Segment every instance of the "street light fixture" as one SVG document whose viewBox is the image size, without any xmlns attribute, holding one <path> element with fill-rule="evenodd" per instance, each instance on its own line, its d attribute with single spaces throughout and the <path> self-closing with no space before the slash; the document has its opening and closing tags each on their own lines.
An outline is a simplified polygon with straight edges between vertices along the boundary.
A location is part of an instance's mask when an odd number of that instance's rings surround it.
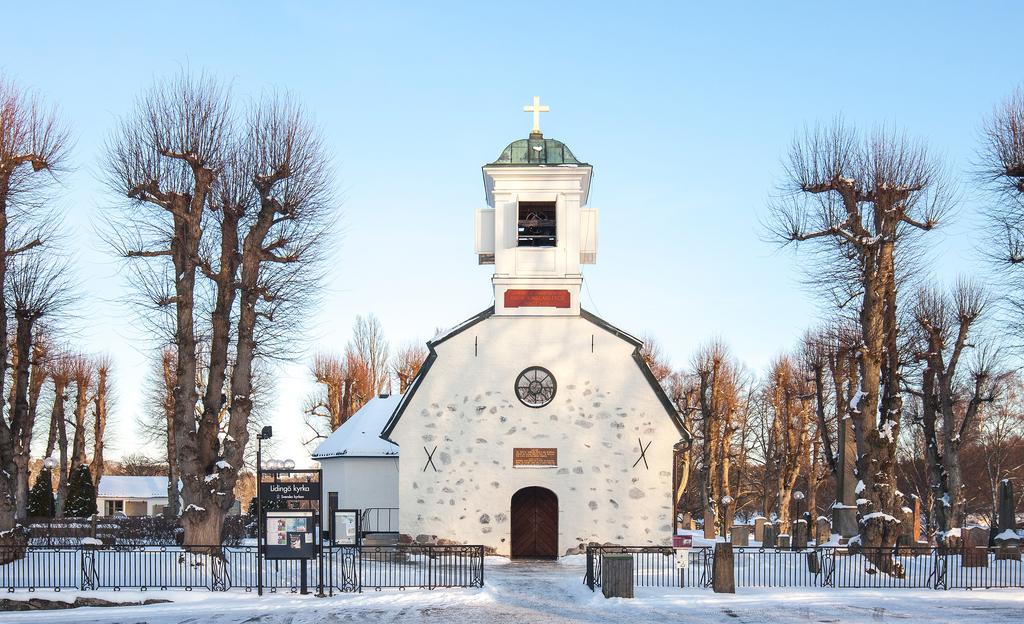
<svg viewBox="0 0 1024 624">
<path fill-rule="evenodd" d="M 263 529 L 263 513 L 260 492 L 262 480 L 262 441 L 272 438 L 273 431 L 271 426 L 264 426 L 257 436 L 257 452 L 256 465 L 257 475 L 256 490 L 257 504 L 256 508 L 257 540 L 257 583 L 258 595 L 262 596 L 263 592 L 263 537 L 262 533 Z"/>
</svg>

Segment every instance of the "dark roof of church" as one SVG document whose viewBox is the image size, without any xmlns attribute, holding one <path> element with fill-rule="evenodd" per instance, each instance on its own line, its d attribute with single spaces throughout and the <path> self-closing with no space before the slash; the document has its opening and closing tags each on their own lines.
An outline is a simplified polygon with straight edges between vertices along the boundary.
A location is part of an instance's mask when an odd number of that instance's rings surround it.
<svg viewBox="0 0 1024 624">
<path fill-rule="evenodd" d="M 688 445 L 691 441 L 691 434 L 687 429 L 679 413 L 656 378 L 641 354 L 643 341 L 623 331 L 597 316 L 581 308 L 580 313 L 581 317 L 634 345 L 633 358 L 683 439 Z M 389 442 L 393 442 L 389 437 L 437 357 L 434 347 L 484 320 L 493 316 L 495 309 L 491 306 L 437 337 L 427 343 L 428 356 L 381 433 L 380 437 Z"/>
<path fill-rule="evenodd" d="M 489 166 L 554 165 L 574 165 L 587 166 L 588 164 L 578 160 L 564 143 L 556 139 L 545 139 L 541 134 L 531 134 L 528 138 L 516 140 L 511 143 L 502 151 L 497 160 L 489 164 Z"/>
</svg>

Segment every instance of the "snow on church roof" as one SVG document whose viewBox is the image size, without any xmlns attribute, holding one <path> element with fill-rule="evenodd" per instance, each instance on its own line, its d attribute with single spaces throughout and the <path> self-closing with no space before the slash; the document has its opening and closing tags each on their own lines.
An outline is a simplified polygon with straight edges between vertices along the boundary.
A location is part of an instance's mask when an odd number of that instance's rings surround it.
<svg viewBox="0 0 1024 624">
<path fill-rule="evenodd" d="M 399 456 L 399 446 L 380 438 L 380 435 L 402 398 L 400 394 L 374 397 L 347 421 L 318 446 L 312 455 L 312 459 L 318 459 L 344 456 L 353 457 Z"/>
<path fill-rule="evenodd" d="M 168 477 L 156 476 L 139 476 L 105 475 L 100 478 L 97 496 L 107 498 L 134 498 L 138 499 L 161 498 L 166 498 L 168 494 Z"/>
</svg>

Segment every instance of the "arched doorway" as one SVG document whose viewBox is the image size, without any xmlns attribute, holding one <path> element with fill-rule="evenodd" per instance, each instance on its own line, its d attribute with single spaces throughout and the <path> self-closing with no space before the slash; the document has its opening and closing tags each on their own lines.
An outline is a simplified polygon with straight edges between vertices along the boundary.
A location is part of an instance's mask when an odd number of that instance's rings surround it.
<svg viewBox="0 0 1024 624">
<path fill-rule="evenodd" d="M 511 557 L 516 558 L 556 558 L 558 554 L 558 500 L 554 492 L 545 488 L 533 486 L 521 489 L 513 495 L 511 503 Z"/>
</svg>

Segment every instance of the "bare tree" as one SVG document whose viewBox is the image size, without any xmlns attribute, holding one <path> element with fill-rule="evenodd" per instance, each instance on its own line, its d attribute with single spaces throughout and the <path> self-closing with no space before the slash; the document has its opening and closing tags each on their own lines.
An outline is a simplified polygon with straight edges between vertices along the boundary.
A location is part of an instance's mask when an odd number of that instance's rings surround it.
<svg viewBox="0 0 1024 624">
<path fill-rule="evenodd" d="M 312 432 L 312 436 L 306 443 L 325 438 L 344 423 L 351 414 L 346 408 L 349 403 L 348 396 L 351 386 L 345 359 L 335 355 L 323 354 L 315 354 L 309 371 L 319 387 L 307 400 L 304 411 L 306 425 Z M 323 424 L 327 424 L 328 428 L 324 429 Z"/>
<path fill-rule="evenodd" d="M 813 396 L 812 391 L 800 370 L 789 356 L 783 356 L 772 362 L 764 390 L 771 409 L 772 421 L 773 453 L 769 457 L 774 470 L 777 491 L 778 517 L 784 528 L 789 526 L 792 495 L 802 468 L 803 461 L 808 452 L 812 405 L 809 399 Z"/>
<path fill-rule="evenodd" d="M 7 380 L 8 352 L 8 269 L 19 256 L 42 246 L 50 232 L 53 223 L 44 209 L 49 189 L 64 166 L 68 150 L 69 134 L 55 109 L 46 107 L 38 96 L 23 91 L 0 75 L 0 397 L 5 395 L 2 384 Z M 30 440 L 32 423 L 26 421 L 28 409 L 27 403 L 0 418 L 0 533 L 13 528 L 18 509 L 18 489 L 27 477 L 20 474 L 28 465 L 26 440 Z M 31 345 L 23 354 L 30 353 Z"/>
<path fill-rule="evenodd" d="M 1019 88 L 997 106 L 984 122 L 982 133 L 983 138 L 979 176 L 983 184 L 992 192 L 993 201 L 987 210 L 989 242 L 988 255 L 1001 281 L 1003 300 L 1009 312 L 1008 319 L 1018 337 L 1024 327 L 1024 217 L 1024 88 Z"/>
<path fill-rule="evenodd" d="M 375 395 L 386 390 L 390 382 L 390 378 L 388 365 L 389 359 L 389 346 L 381 325 L 375 315 L 371 314 L 365 317 L 358 314 L 353 327 L 353 333 L 346 352 L 353 354 L 349 362 L 357 362 L 366 368 L 366 396 L 356 398 L 360 404 L 356 409 Z"/>
<path fill-rule="evenodd" d="M 673 373 L 671 366 L 663 352 L 661 344 L 652 336 L 647 335 L 643 337 L 641 350 L 640 354 L 657 380 L 661 383 Z"/>
<path fill-rule="evenodd" d="M 399 349 L 395 356 L 395 360 L 392 367 L 394 375 L 398 380 L 399 392 L 404 394 L 408 389 L 419 372 L 428 355 L 427 349 L 420 343 L 410 343 Z"/>
<path fill-rule="evenodd" d="M 319 137 L 300 107 L 288 98 L 269 96 L 249 107 L 245 115 L 233 112 L 229 92 L 212 78 L 183 75 L 174 80 L 158 84 L 140 99 L 133 114 L 126 118 L 109 143 L 107 169 L 111 189 L 129 200 L 119 219 L 113 219 L 110 237 L 115 247 L 134 267 L 135 283 L 154 314 L 154 325 L 172 329 L 169 341 L 175 348 L 174 418 L 175 460 L 181 470 L 185 543 L 190 546 L 219 544 L 223 519 L 233 503 L 233 490 L 245 458 L 254 403 L 254 372 L 260 361 L 284 356 L 293 347 L 295 327 L 315 297 L 322 270 L 320 251 L 326 239 L 331 203 L 331 176 Z M 205 361 L 204 384 L 191 383 L 200 374 L 199 360 Z"/>
<path fill-rule="evenodd" d="M 697 461 L 701 483 L 701 502 L 706 516 L 722 527 L 730 527 L 735 506 L 723 503 L 723 499 L 735 498 L 732 476 L 732 463 L 737 451 L 736 434 L 742 429 L 747 409 L 743 402 L 748 397 L 749 381 L 722 341 L 712 341 L 700 349 L 694 358 L 692 366 L 697 382 L 696 418 L 700 424 L 700 455 Z"/>
<path fill-rule="evenodd" d="M 83 465 L 87 465 L 87 436 L 88 428 L 87 421 L 90 396 L 94 382 L 94 373 L 92 362 L 84 355 L 72 356 L 71 363 L 72 370 L 71 379 L 75 389 L 75 402 L 73 412 L 74 433 L 71 450 L 69 471 L 73 472 Z"/>
<path fill-rule="evenodd" d="M 111 393 L 110 383 L 109 379 L 112 363 L 109 357 L 102 356 L 95 359 L 94 366 L 96 373 L 96 389 L 92 398 L 93 412 L 93 455 L 90 470 L 95 487 L 99 488 L 99 484 L 104 472 L 104 457 L 105 437 L 108 419 L 108 410 Z"/>
<path fill-rule="evenodd" d="M 922 428 L 925 454 L 933 496 L 933 517 L 940 541 L 952 528 L 963 526 L 966 520 L 963 469 L 960 452 L 967 432 L 973 426 L 982 405 L 993 401 L 999 375 L 993 371 L 997 357 L 995 349 L 973 345 L 973 336 L 989 305 L 988 297 L 982 288 L 969 280 L 960 279 L 949 295 L 933 288 L 921 288 L 912 312 L 918 334 L 915 357 L 922 364 L 919 389 L 907 388 L 920 398 L 920 412 L 916 421 Z M 964 360 L 972 350 L 974 357 L 970 360 Z"/>
<path fill-rule="evenodd" d="M 53 384 L 53 398 L 50 417 L 50 428 L 44 457 L 52 457 L 56 448 L 58 455 L 58 481 L 56 493 L 55 512 L 58 517 L 62 517 L 64 505 L 68 492 L 69 457 L 68 452 L 68 441 L 66 425 L 66 403 L 68 399 L 68 387 L 71 382 L 73 374 L 73 360 L 64 354 L 59 354 L 49 359 L 48 372 Z"/>
<path fill-rule="evenodd" d="M 837 121 L 831 127 L 807 133 L 795 141 L 788 157 L 784 193 L 771 207 L 770 231 L 781 243 L 810 242 L 817 261 L 808 272 L 814 284 L 832 295 L 839 305 L 857 304 L 859 389 L 849 407 L 858 446 L 857 474 L 863 485 L 859 493 L 860 543 L 873 549 L 893 547 L 900 532 L 898 516 L 903 503 L 896 487 L 897 442 L 902 409 L 901 362 L 897 308 L 898 286 L 915 254 L 914 233 L 933 230 L 952 203 L 938 163 L 930 157 L 924 145 L 908 139 L 905 135 L 883 130 L 863 137 Z M 884 572 L 902 575 L 902 568 L 889 557 L 876 557 L 875 563 Z"/>
</svg>

